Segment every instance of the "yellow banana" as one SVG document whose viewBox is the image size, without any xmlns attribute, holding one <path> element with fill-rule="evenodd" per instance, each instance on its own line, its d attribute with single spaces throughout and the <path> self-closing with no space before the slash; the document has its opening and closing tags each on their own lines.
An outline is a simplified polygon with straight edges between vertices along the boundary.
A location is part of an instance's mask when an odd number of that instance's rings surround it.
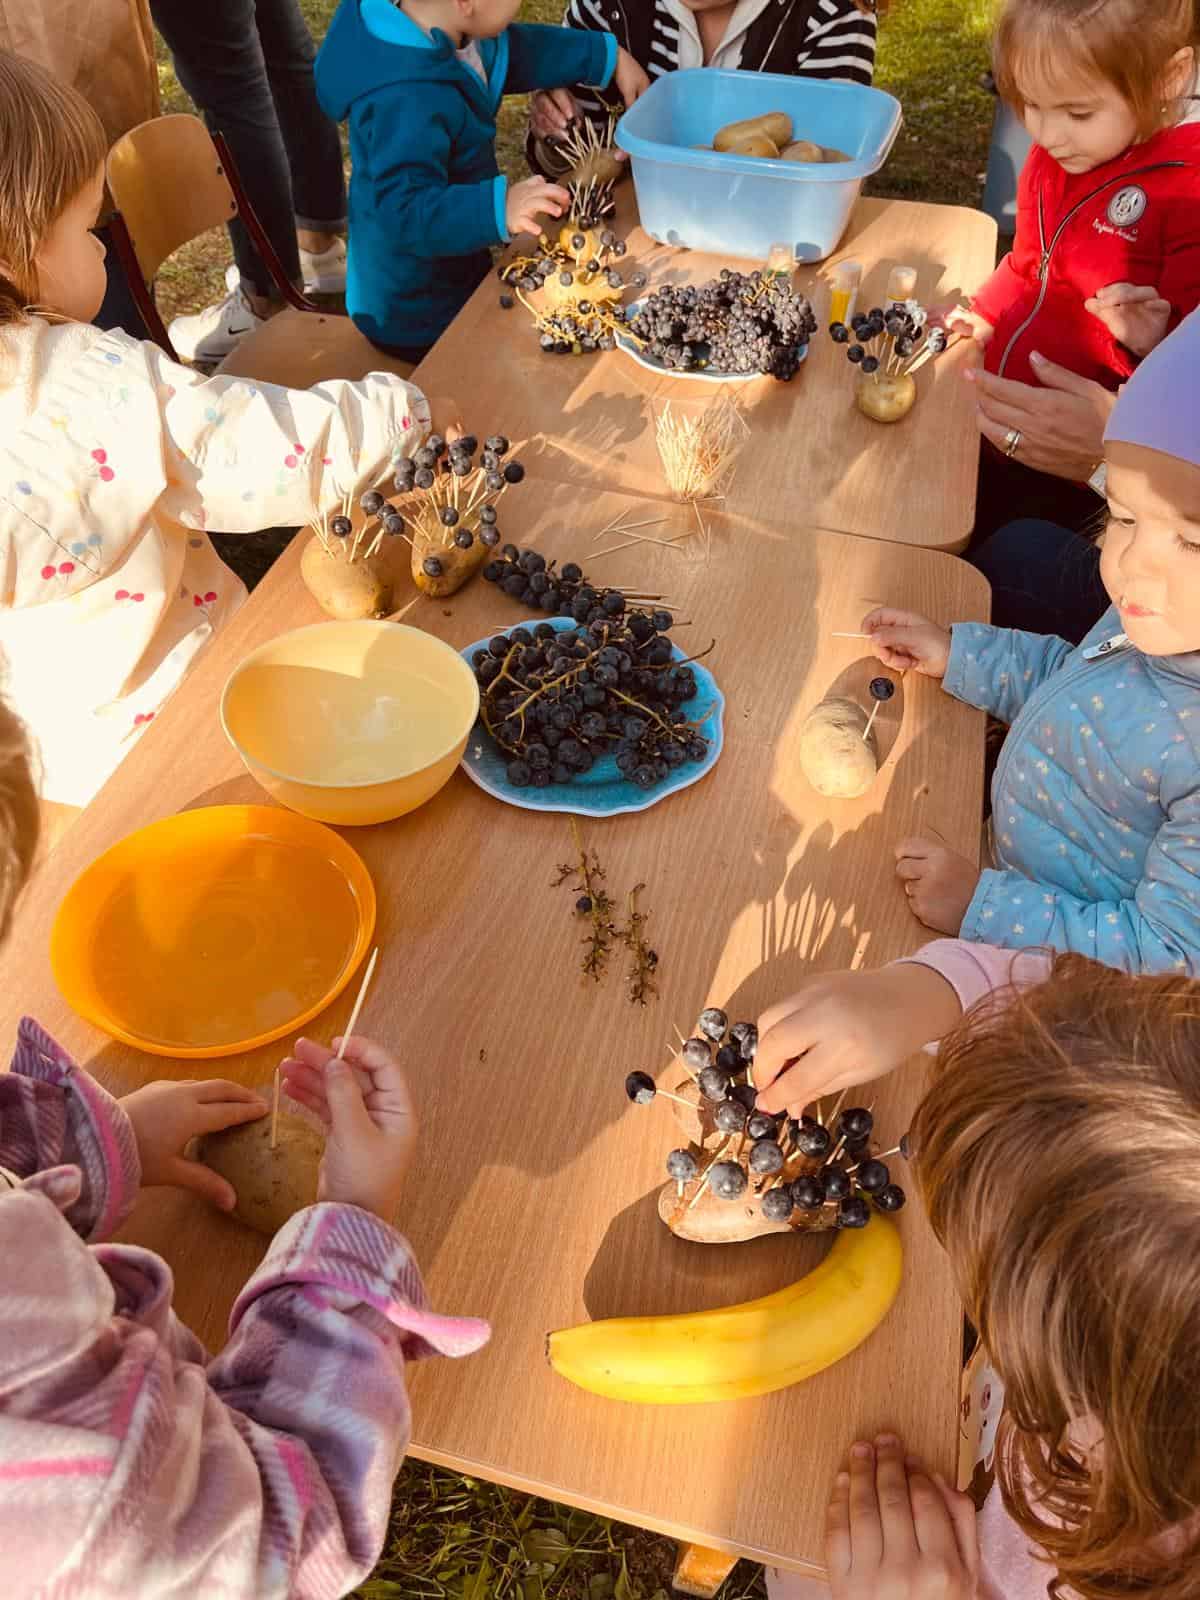
<svg viewBox="0 0 1200 1600">
<path fill-rule="evenodd" d="M 576 1385 L 606 1397 L 649 1404 L 687 1404 L 735 1399 L 771 1392 L 812 1376 L 850 1353 L 869 1336 L 887 1314 L 900 1286 L 903 1255 L 898 1229 L 882 1215 L 875 1215 L 865 1229 L 840 1232 L 825 1260 L 803 1279 L 766 1297 L 719 1309 L 687 1314 L 606 1319 L 549 1334 L 547 1356 L 555 1371 Z"/>
</svg>

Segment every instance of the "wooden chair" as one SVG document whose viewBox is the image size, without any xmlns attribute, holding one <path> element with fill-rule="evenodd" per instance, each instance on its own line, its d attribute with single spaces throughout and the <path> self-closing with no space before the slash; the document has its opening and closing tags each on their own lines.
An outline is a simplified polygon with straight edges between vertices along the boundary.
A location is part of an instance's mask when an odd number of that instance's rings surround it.
<svg viewBox="0 0 1200 1600">
<path fill-rule="evenodd" d="M 407 377 L 413 369 L 373 347 L 347 316 L 331 313 L 305 299 L 292 285 L 249 203 L 223 137 L 212 133 L 195 116 L 180 114 L 157 118 L 134 127 L 112 146 L 107 163 L 107 183 L 117 209 L 111 224 L 113 240 L 150 335 L 171 358 L 178 360 L 154 300 L 153 283 L 164 262 L 185 243 L 237 216 L 243 221 L 286 306 L 260 328 L 245 337 L 217 371 L 293 387 L 305 387 L 330 378 L 359 379 L 371 371 L 389 371 Z"/>
</svg>

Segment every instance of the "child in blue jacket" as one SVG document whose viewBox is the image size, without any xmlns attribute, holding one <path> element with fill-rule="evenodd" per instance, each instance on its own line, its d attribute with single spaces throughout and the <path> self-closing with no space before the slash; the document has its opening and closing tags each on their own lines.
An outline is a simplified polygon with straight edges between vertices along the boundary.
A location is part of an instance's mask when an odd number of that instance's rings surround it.
<svg viewBox="0 0 1200 1600">
<path fill-rule="evenodd" d="M 420 360 L 491 269 L 490 248 L 521 232 L 539 232 L 538 215 L 561 216 L 569 198 L 565 190 L 536 177 L 511 186 L 499 172 L 495 154 L 496 116 L 502 95 L 582 81 L 602 89 L 612 82 L 628 105 L 649 85 L 647 75 L 610 34 L 591 34 L 558 27 L 513 25 L 521 0 L 341 0 L 316 62 L 316 85 L 322 106 L 336 121 L 349 120 L 352 172 L 349 197 L 347 310 L 368 340 L 402 359 Z"/>
<path fill-rule="evenodd" d="M 1077 649 L 1061 639 L 966 623 L 946 629 L 912 614 L 882 609 L 864 619 L 877 655 L 890 666 L 942 679 L 945 691 L 1012 724 L 992 782 L 993 864 L 984 872 L 934 839 L 909 839 L 897 846 L 898 872 L 916 916 L 936 930 L 1006 947 L 1044 946 L 1087 955 L 1130 972 L 1200 973 L 1200 425 L 1200 312 L 1195 312 L 1144 361 L 1121 392 L 1105 436 L 1110 517 L 1102 539 L 1100 571 L 1113 606 Z"/>
</svg>

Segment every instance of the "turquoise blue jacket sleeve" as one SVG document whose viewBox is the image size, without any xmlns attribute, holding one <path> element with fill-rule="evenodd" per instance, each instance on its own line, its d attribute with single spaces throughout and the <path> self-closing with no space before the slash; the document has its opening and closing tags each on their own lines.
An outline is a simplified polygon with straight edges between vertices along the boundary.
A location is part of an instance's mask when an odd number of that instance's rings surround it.
<svg viewBox="0 0 1200 1600">
<path fill-rule="evenodd" d="M 388 219 L 406 252 L 431 258 L 469 254 L 506 241 L 503 225 L 503 180 L 490 176 L 477 183 L 447 183 L 451 144 L 450 129 L 438 110 L 417 119 L 406 104 L 404 85 L 394 92 L 380 98 L 378 120 L 387 127 L 386 143 L 380 140 L 375 173 L 374 203 L 380 217 Z"/>
<path fill-rule="evenodd" d="M 1108 902 L 1085 901 L 1014 871 L 984 870 L 960 929 L 960 938 L 1012 948 L 1048 947 L 1087 955 L 1112 967 L 1134 973 L 1178 972 L 1200 977 L 1200 950 L 1197 945 L 1197 907 L 1200 890 L 1200 784 L 1168 805 L 1167 819 L 1149 847 L 1142 877 L 1131 899 Z"/>
<path fill-rule="evenodd" d="M 609 33 L 587 33 L 565 27 L 531 24 L 515 24 L 506 30 L 509 54 L 504 94 L 515 94 L 579 84 L 602 89 L 607 87 L 615 72 L 618 49 L 616 37 Z"/>
<path fill-rule="evenodd" d="M 941 684 L 945 692 L 1011 725 L 1031 693 L 1062 666 L 1074 647 L 1059 637 L 996 628 L 986 624 L 966 623 L 953 625 L 950 658 Z"/>
</svg>

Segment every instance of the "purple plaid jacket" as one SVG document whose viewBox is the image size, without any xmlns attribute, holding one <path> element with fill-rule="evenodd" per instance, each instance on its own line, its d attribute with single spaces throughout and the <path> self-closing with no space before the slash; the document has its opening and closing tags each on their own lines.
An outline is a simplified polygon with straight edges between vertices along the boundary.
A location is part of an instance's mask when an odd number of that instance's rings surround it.
<svg viewBox="0 0 1200 1600">
<path fill-rule="evenodd" d="M 421 1279 L 404 1239 L 374 1216 L 347 1204 L 319 1203 L 300 1212 L 281 1230 L 233 1307 L 230 1342 L 214 1361 L 171 1312 L 172 1274 L 160 1258 L 141 1247 L 102 1243 L 127 1213 L 139 1185 L 139 1165 L 133 1130 L 119 1106 L 31 1020 L 22 1021 L 11 1072 L 0 1075 L 0 1589 L 6 1600 L 255 1600 L 343 1596 L 371 1571 L 385 1536 L 393 1481 L 410 1433 L 404 1362 L 428 1354 L 464 1355 L 489 1338 L 485 1322 L 436 1316 L 427 1307 Z"/>
</svg>

